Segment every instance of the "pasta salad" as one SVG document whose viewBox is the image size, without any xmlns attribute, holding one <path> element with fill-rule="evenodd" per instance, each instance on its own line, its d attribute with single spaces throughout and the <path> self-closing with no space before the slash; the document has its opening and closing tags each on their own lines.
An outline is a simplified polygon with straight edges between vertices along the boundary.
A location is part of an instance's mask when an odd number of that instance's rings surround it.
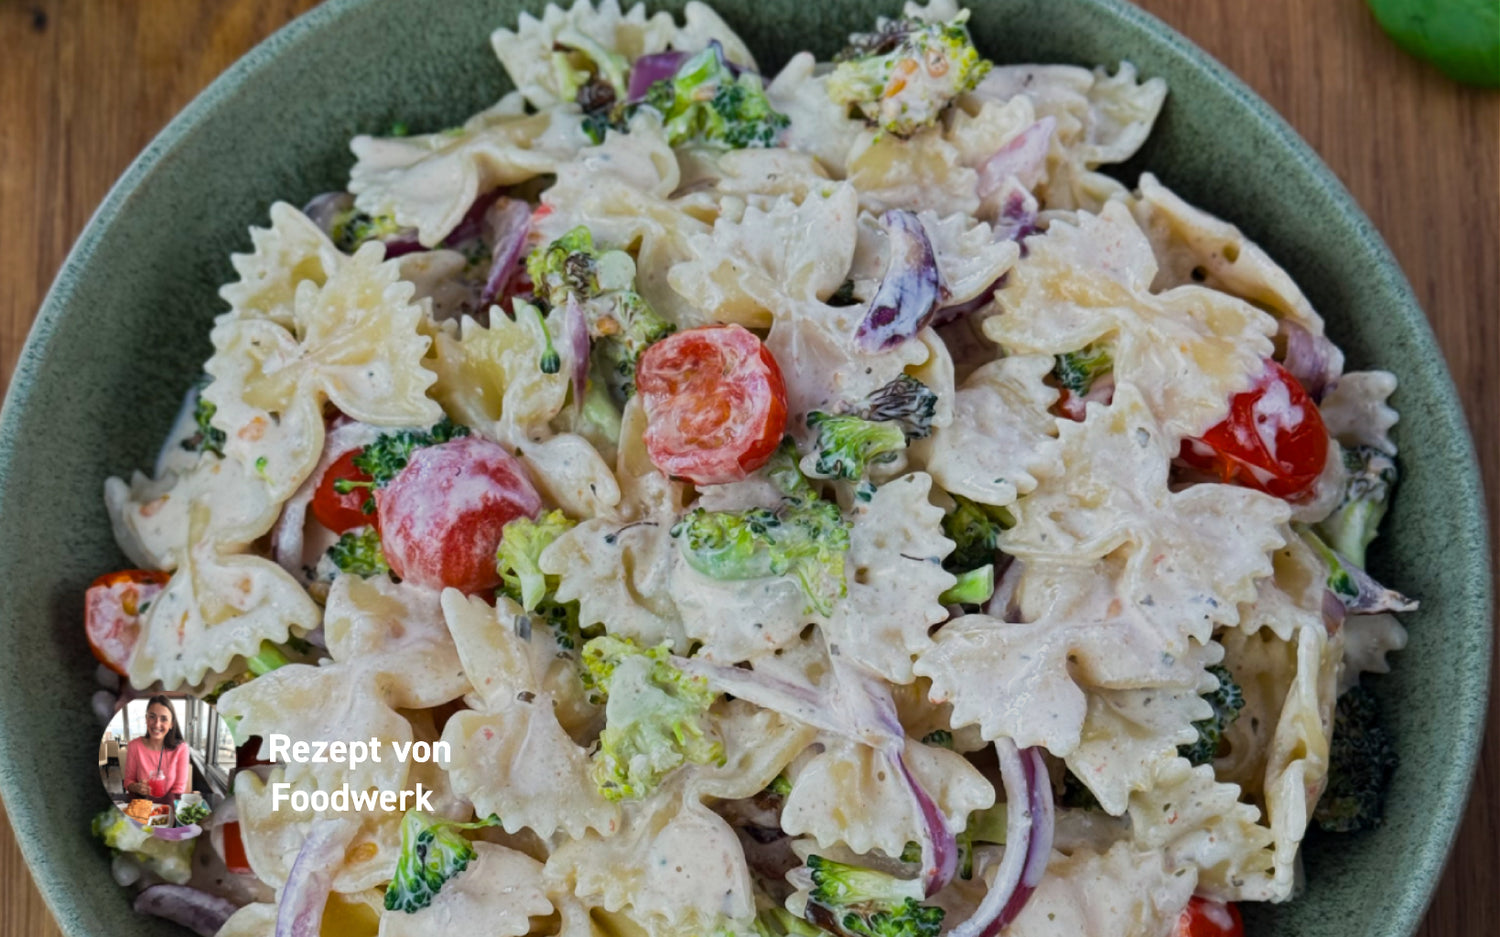
<svg viewBox="0 0 1500 937">
<path fill-rule="evenodd" d="M 1360 679 L 1406 641 L 1395 615 L 1416 605 L 1362 569 L 1396 482 L 1391 374 L 1350 371 L 1299 286 L 1236 227 L 1186 203 L 1149 172 L 1130 186 L 1101 171 L 1142 147 L 1168 91 L 1130 66 L 999 65 L 982 57 L 954 0 L 933 0 L 857 34 L 831 63 L 800 52 L 772 77 L 711 7 L 689 2 L 682 17 L 584 0 L 494 31 L 491 45 L 517 88 L 457 128 L 354 137 L 348 190 L 273 208 L 225 288 L 209 357 L 151 473 L 107 480 L 104 498 L 119 546 L 136 568 L 102 577 L 87 593 L 87 631 L 106 685 L 98 701 L 185 689 L 213 699 L 243 745 L 244 766 L 195 837 L 160 838 L 104 813 L 95 824 L 138 908 L 223 937 L 486 932 L 501 937 L 1240 935 L 1239 902 L 1291 900 L 1299 887 L 1298 849 L 1311 823 L 1342 832 L 1377 824 L 1393 746 Z M 336 751 L 420 748 L 444 757 L 256 761 L 276 737 Z M 335 795 L 419 789 L 431 796 L 420 809 L 334 808 Z"/>
</svg>

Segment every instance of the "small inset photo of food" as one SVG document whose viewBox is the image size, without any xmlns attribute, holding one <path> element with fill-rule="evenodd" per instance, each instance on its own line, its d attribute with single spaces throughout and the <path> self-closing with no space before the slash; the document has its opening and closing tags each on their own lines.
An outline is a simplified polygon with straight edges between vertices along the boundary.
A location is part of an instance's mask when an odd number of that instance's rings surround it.
<svg viewBox="0 0 1500 937">
<path fill-rule="evenodd" d="M 124 817 L 144 828 L 194 833 L 226 796 L 235 762 L 235 744 L 228 726 L 212 705 L 183 693 L 136 697 L 121 703 L 103 732 L 98 751 L 99 773 L 106 792 Z"/>
</svg>

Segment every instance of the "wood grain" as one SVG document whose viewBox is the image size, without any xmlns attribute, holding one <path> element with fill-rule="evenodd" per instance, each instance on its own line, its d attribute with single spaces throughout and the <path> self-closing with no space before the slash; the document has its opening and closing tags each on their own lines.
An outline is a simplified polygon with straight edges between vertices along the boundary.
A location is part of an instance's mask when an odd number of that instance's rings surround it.
<svg viewBox="0 0 1500 937">
<path fill-rule="evenodd" d="M 1143 0 L 1143 4 L 1224 62 L 1289 119 L 1343 180 L 1389 242 L 1428 312 L 1464 401 L 1490 494 L 1492 540 L 1500 515 L 1500 383 L 1484 380 L 1500 357 L 1500 96 L 1457 87 L 1433 70 L 1404 56 L 1381 34 L 1360 0 Z M 124 166 L 196 92 L 268 33 L 314 4 L 311 0 L 151 0 L 134 4 L 113 0 L 0 0 L 0 386 L 6 386 L 35 310 L 73 240 Z M 1422 937 L 1459 937 L 1490 932 L 1500 915 L 1500 716 L 1499 696 L 1492 703 L 1485 755 L 1458 844 L 1422 932 Z M 36 891 L 0 810 L 0 935 L 59 935 Z"/>
</svg>

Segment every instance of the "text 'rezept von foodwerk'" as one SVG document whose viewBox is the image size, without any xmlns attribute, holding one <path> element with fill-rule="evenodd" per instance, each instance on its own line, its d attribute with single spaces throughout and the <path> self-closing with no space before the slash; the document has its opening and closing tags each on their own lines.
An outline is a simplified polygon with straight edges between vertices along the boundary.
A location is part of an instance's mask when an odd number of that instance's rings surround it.
<svg viewBox="0 0 1500 937">
<path fill-rule="evenodd" d="M 414 790 L 353 789 L 347 781 L 337 790 L 302 790 L 287 782 L 272 783 L 272 810 L 280 810 L 284 804 L 299 812 L 365 812 L 379 810 L 394 812 L 412 809 L 432 811 L 432 790 L 417 782 Z M 352 771 L 362 764 L 383 763 L 382 749 L 386 743 L 373 735 L 368 740 L 294 741 L 287 735 L 274 733 L 266 737 L 265 752 L 271 761 L 281 763 L 314 764 L 345 764 Z M 397 762 L 436 763 L 445 767 L 451 759 L 451 749 L 447 741 L 389 742 L 389 753 Z"/>
</svg>

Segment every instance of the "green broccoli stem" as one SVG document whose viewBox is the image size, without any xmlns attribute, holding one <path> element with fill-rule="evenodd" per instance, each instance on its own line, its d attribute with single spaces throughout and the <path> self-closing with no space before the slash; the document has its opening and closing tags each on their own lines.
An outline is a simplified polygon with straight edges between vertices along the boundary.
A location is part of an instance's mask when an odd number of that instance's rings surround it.
<svg viewBox="0 0 1500 937">
<path fill-rule="evenodd" d="M 271 642 L 267 641 L 262 643 L 258 653 L 245 659 L 248 669 L 256 676 L 262 676 L 271 671 L 287 665 L 289 661 L 281 651 Z"/>
<path fill-rule="evenodd" d="M 994 565 L 986 565 L 976 569 L 958 574 L 958 582 L 940 595 L 939 601 L 945 605 L 982 605 L 994 594 Z"/>
</svg>

